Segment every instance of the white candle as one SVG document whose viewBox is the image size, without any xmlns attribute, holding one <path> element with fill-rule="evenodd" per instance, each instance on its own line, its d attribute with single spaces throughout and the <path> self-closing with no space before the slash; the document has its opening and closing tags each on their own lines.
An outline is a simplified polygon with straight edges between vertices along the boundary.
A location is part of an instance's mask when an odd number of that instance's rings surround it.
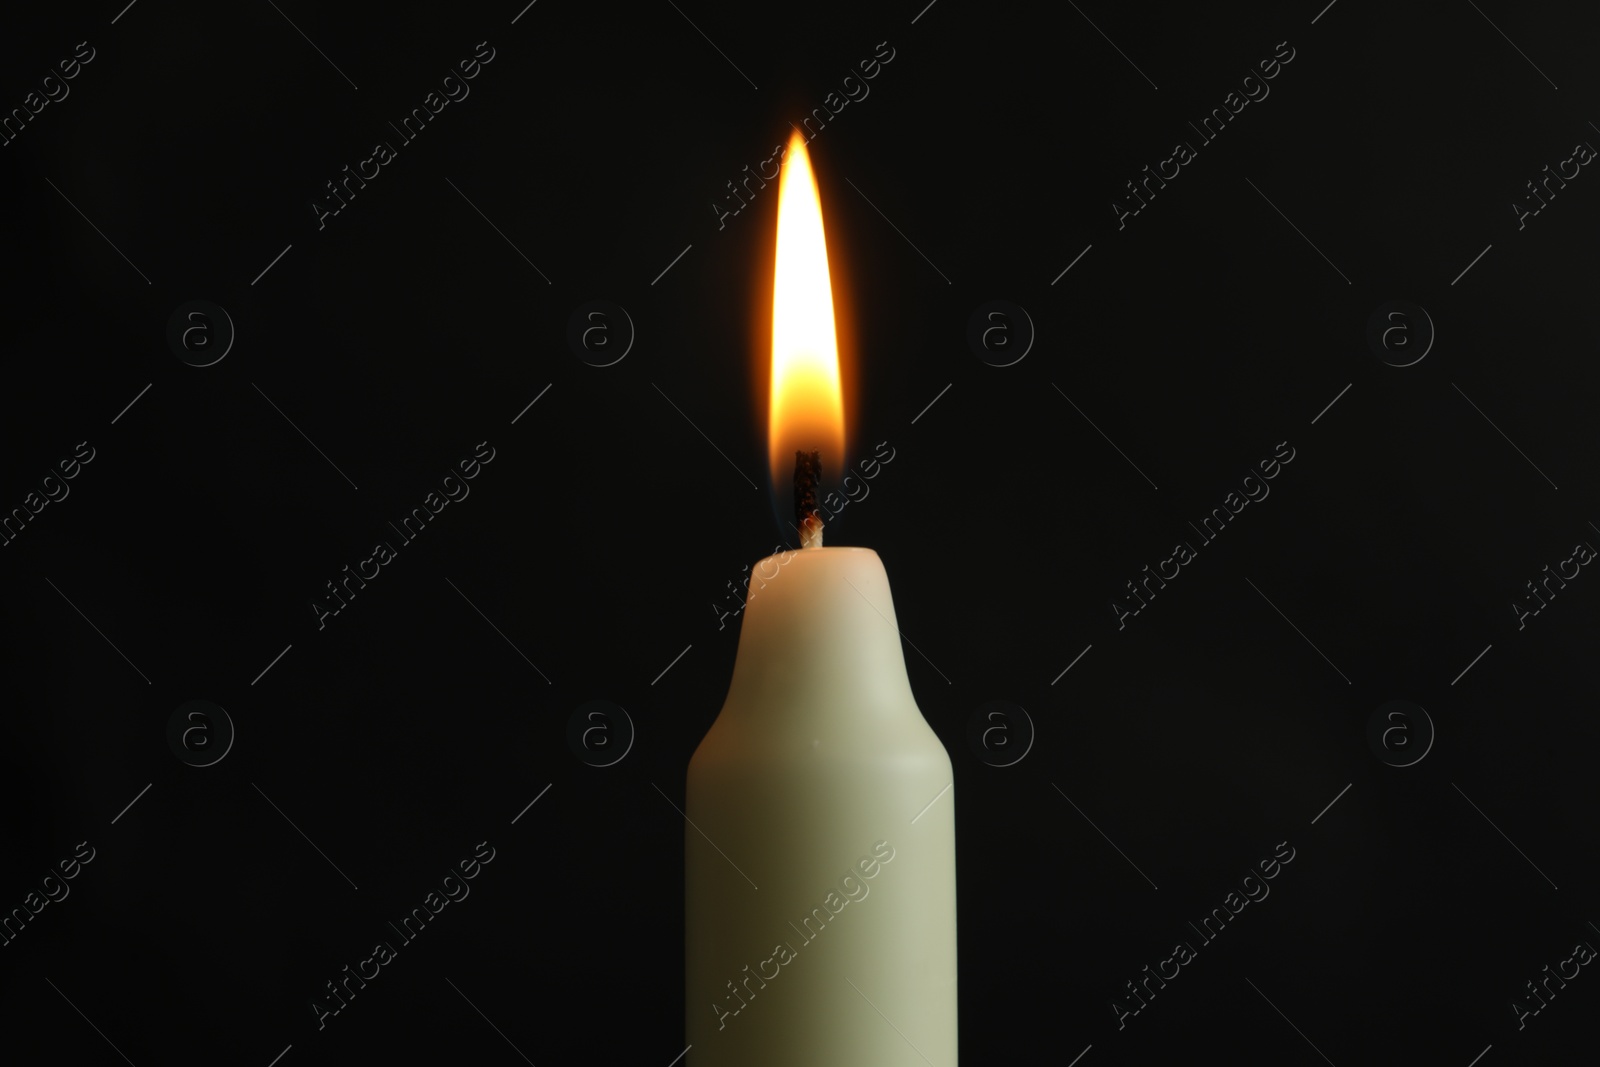
<svg viewBox="0 0 1600 1067">
<path fill-rule="evenodd" d="M 752 594 L 745 612 L 733 679 L 724 707 L 690 761 L 687 792 L 686 872 L 688 1060 L 699 1067 L 956 1067 L 957 1005 L 954 798 L 950 757 L 917 708 L 910 690 L 887 577 L 877 553 L 861 547 L 806 548 L 761 561 L 754 572 L 777 576 Z"/>
<path fill-rule="evenodd" d="M 686 922 L 688 1063 L 694 1067 L 951 1067 L 958 1063 L 954 797 L 951 759 L 917 707 L 910 690 L 887 575 L 877 554 L 866 548 L 821 547 L 822 525 L 811 498 L 820 462 L 841 464 L 845 429 L 821 205 L 802 137 L 790 140 L 779 197 L 773 314 L 771 446 L 775 476 L 793 456 L 801 549 L 764 559 L 754 568 L 731 685 L 723 708 L 689 763 L 686 797 Z"/>
</svg>

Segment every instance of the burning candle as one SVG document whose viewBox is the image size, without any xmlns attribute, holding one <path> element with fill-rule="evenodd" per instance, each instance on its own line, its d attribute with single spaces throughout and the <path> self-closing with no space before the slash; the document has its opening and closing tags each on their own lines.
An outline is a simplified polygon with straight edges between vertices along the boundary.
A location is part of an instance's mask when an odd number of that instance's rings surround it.
<svg viewBox="0 0 1600 1067">
<path fill-rule="evenodd" d="M 729 695 L 687 768 L 686 925 L 688 1064 L 697 1067 L 953 1067 L 958 1062 L 954 802 L 951 759 L 911 695 L 887 574 L 876 552 L 859 547 L 825 547 L 814 495 L 826 464 L 843 464 L 844 416 L 820 198 L 802 138 L 790 141 L 780 186 L 774 280 L 769 444 L 775 468 L 793 456 L 800 549 L 762 560 L 754 569 Z"/>
</svg>

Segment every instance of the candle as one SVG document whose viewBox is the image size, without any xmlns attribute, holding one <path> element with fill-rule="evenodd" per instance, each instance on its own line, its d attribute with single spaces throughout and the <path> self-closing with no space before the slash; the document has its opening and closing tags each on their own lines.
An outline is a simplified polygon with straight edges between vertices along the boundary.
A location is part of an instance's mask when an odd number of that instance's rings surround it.
<svg viewBox="0 0 1600 1067">
<path fill-rule="evenodd" d="M 791 138 L 780 188 L 774 295 L 770 445 L 775 463 L 793 456 L 801 549 L 763 559 L 754 569 L 730 689 L 719 715 L 690 759 L 686 794 L 686 1010 L 689 1065 L 699 1067 L 956 1067 L 957 1007 L 954 796 L 950 757 L 916 706 L 909 684 L 887 575 L 877 553 L 864 547 L 824 547 L 813 494 L 828 462 L 842 464 L 844 425 L 820 199 L 801 137 Z"/>
</svg>

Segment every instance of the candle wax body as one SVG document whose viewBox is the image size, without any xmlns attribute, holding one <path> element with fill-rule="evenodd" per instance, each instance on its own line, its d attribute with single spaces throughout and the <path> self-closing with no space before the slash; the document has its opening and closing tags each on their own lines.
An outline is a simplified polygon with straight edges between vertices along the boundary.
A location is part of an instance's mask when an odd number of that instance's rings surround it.
<svg viewBox="0 0 1600 1067">
<path fill-rule="evenodd" d="M 957 1001 L 954 795 L 951 759 L 912 699 L 886 573 L 876 552 L 860 547 L 804 549 L 765 559 L 754 568 L 729 696 L 689 764 L 686 797 L 686 932 L 688 1064 L 697 1067 L 957 1067 Z"/>
</svg>

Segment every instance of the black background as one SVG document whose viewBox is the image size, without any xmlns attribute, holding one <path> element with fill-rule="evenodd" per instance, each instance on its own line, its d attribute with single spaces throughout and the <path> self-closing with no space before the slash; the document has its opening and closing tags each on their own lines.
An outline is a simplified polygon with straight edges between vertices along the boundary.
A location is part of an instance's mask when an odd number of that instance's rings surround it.
<svg viewBox="0 0 1600 1067">
<path fill-rule="evenodd" d="M 0 154 L 6 213 L 3 509 L 10 512 L 84 439 L 96 458 L 0 552 L 6 659 L 1 909 L 13 909 L 82 840 L 96 857 L 0 954 L 0 1036 L 78 1063 L 333 1063 L 402 1052 L 415 1061 L 667 1064 L 683 1050 L 682 800 L 685 766 L 725 695 L 738 637 L 726 584 L 785 537 L 766 479 L 760 331 L 777 187 L 719 225 L 713 203 L 886 40 L 895 58 L 813 140 L 851 380 L 852 460 L 887 441 L 895 457 L 829 531 L 830 543 L 873 546 L 891 575 L 913 690 L 956 767 L 963 1061 L 1147 1063 L 1221 1054 L 1246 1063 L 1558 1063 L 1592 1046 L 1600 981 L 1585 969 L 1519 1032 L 1510 1002 L 1595 928 L 1596 598 L 1587 568 L 1520 631 L 1511 601 L 1582 542 L 1600 543 L 1593 457 L 1599 181 L 1586 168 L 1520 229 L 1511 203 L 1582 141 L 1598 144 L 1593 14 L 1492 5 L 1029 5 L 635 5 L 403 3 L 359 9 L 116 1 L 5 19 L 0 105 L 11 110 L 83 39 L 96 57 Z M 485 839 L 496 852 L 471 889 L 320 1031 L 308 1003 Z M 1199 958 L 1119 1031 L 1112 1001 L 1283 840 L 1296 858 Z M 321 629 L 311 603 L 484 440 L 496 457 L 438 519 Z M 310 204 L 482 41 L 495 59 L 323 229 Z M 1296 458 L 1122 630 L 1111 603 L 1283 441 Z M 1285 40 L 1294 60 L 1123 229 L 1110 205 Z M 626 707 L 638 737 L 615 766 L 587 767 L 566 744 L 567 716 L 592 698 Z M 621 363 L 597 369 L 568 350 L 568 316 L 597 297 L 626 307 L 638 339 Z M 166 744 L 172 710 L 197 697 L 225 707 L 238 735 L 223 762 L 186 767 Z M 224 306 L 238 335 L 221 363 L 190 367 L 166 343 L 168 316 L 193 298 Z M 1438 337 L 1421 363 L 1386 366 L 1365 341 L 1369 315 L 1397 298 L 1425 307 Z M 1024 306 L 1038 335 L 1020 363 L 988 366 L 966 344 L 969 315 L 991 298 Z M 1425 707 L 1437 734 L 1420 763 L 1388 767 L 1366 741 L 1369 717 L 1395 698 Z M 1022 705 L 1038 732 L 1021 762 L 993 768 L 967 743 L 968 718 L 990 699 Z"/>
</svg>

